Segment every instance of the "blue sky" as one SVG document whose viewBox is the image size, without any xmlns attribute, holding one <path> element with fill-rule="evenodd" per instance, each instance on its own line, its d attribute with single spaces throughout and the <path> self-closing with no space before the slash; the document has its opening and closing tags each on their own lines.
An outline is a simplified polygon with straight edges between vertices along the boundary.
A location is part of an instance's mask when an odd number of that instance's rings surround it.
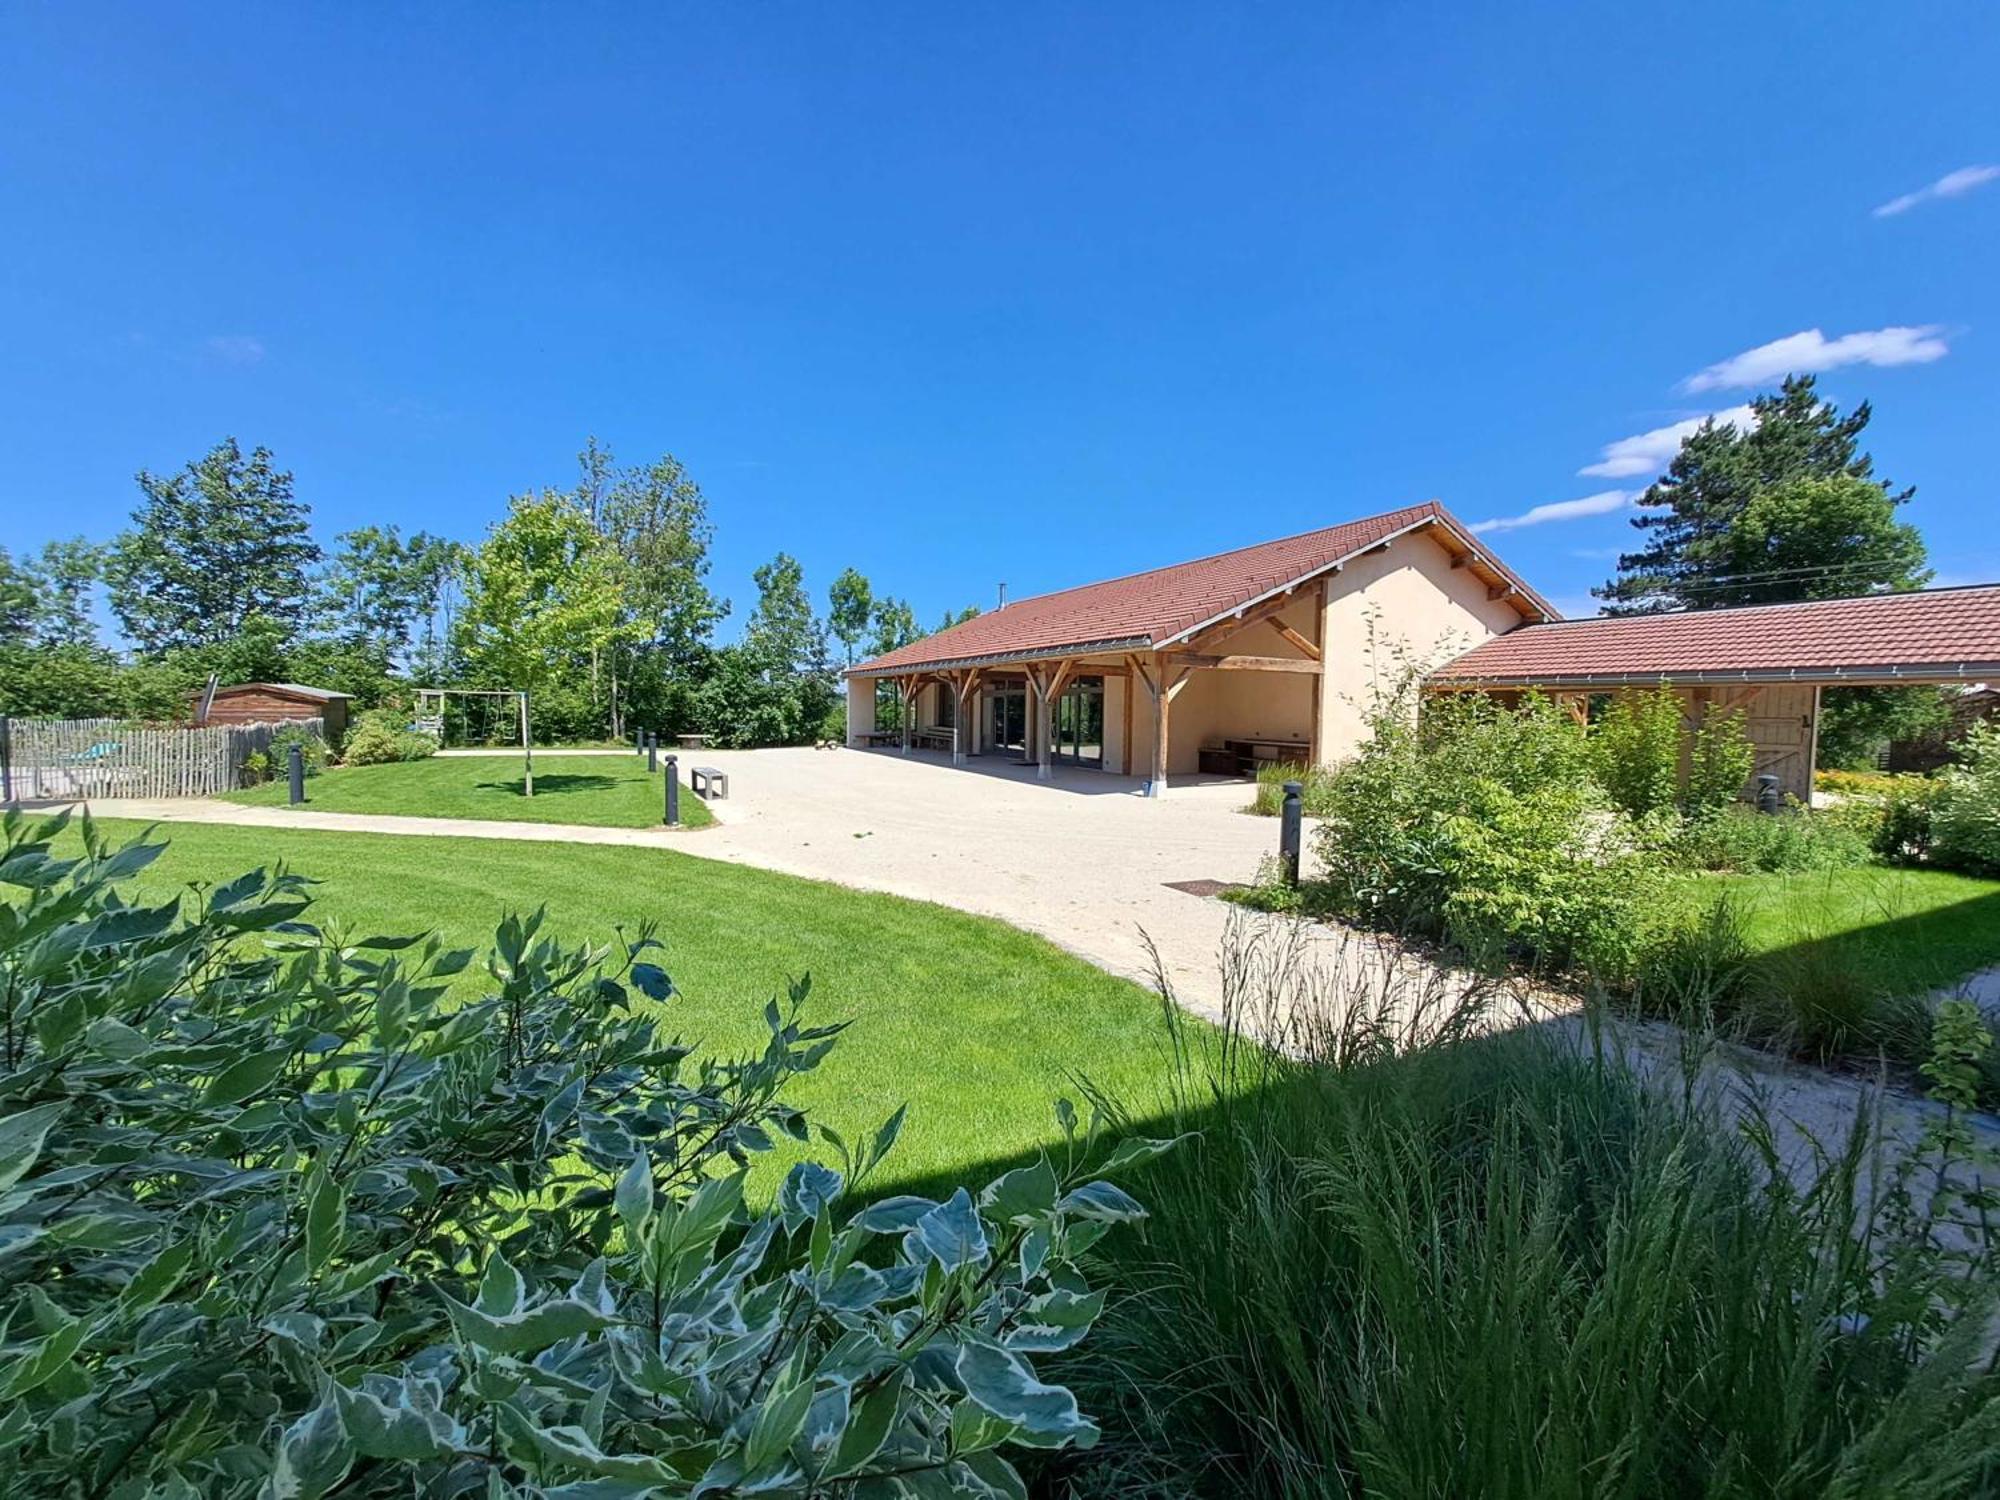
<svg viewBox="0 0 2000 1500">
<path fill-rule="evenodd" d="M 1477 6 L 167 6 L 12 4 L 0 13 L 0 545 L 116 531 L 134 504 L 133 471 L 176 467 L 227 433 L 277 451 L 324 534 L 376 520 L 475 538 L 515 491 L 567 481 L 586 433 L 633 461 L 673 451 L 710 496 L 718 587 L 747 608 L 750 570 L 781 547 L 801 557 L 816 592 L 850 563 L 933 618 L 946 607 L 1084 582 L 1436 496 L 1474 522 L 1563 510 L 1488 538 L 1549 595 L 1578 610 L 1630 532 L 1608 493 L 1643 488 L 1658 442 L 1606 447 L 1745 400 L 1774 368 L 1817 364 L 1829 395 L 1876 402 L 1871 445 L 1884 475 L 1909 484 L 1942 581 L 2000 578 L 1992 450 L 2000 431 L 2000 183 L 1974 170 L 2000 161 L 2000 9 L 1960 5 Z"/>
</svg>

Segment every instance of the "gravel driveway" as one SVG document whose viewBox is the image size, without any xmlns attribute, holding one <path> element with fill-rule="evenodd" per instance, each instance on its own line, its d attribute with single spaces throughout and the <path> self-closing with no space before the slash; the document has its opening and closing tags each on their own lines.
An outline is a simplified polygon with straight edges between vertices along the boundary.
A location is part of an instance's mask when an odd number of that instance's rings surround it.
<svg viewBox="0 0 2000 1500">
<path fill-rule="evenodd" d="M 1102 967 L 1146 983 L 1153 977 L 1144 938 L 1150 936 L 1184 1004 L 1212 1013 L 1219 1000 L 1216 954 L 1231 907 L 1169 888 L 1166 883 L 1197 880 L 1248 882 L 1277 844 L 1278 820 L 1244 814 L 1252 789 L 1240 781 L 1178 786 L 1156 801 L 1140 795 L 1141 781 L 1092 771 L 1059 769 L 1052 781 L 1037 781 L 1032 770 L 981 756 L 956 769 L 945 756 L 916 752 L 777 749 L 742 752 L 701 751 L 683 755 L 681 766 L 714 765 L 730 774 L 730 798 L 712 805 L 721 824 L 679 844 L 686 852 L 917 898 L 997 917 L 1047 938 Z"/>
</svg>

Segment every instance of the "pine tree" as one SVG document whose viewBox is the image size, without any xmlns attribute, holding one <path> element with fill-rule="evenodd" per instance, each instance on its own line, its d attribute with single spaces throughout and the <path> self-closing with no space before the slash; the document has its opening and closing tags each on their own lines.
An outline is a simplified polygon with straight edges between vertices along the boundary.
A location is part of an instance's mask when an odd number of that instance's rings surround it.
<svg viewBox="0 0 2000 1500">
<path fill-rule="evenodd" d="M 108 570 L 112 607 L 129 637 L 146 653 L 219 644 L 235 637 L 251 616 L 263 616 L 294 633 L 304 628 L 310 608 L 309 574 L 321 552 L 310 536 L 308 507 L 294 498 L 292 474 L 276 469 L 270 450 L 258 446 L 246 459 L 234 438 L 228 438 L 180 473 L 165 478 L 143 471 L 136 478 L 146 498 L 133 515 L 133 528 L 117 539 Z"/>
<path fill-rule="evenodd" d="M 1766 602 L 1913 587 L 1925 580 L 1923 545 L 1913 529 L 1895 520 L 1894 509 L 1912 496 L 1873 478 L 1873 460 L 1858 445 L 1872 414 L 1865 401 L 1846 416 L 1818 396 L 1812 376 L 1788 377 L 1779 394 L 1752 400 L 1757 422 L 1749 431 L 1711 421 L 1685 440 L 1666 473 L 1640 496 L 1634 525 L 1649 536 L 1646 546 L 1619 559 L 1619 576 L 1593 592 L 1616 614 Z M 1814 509 L 1820 503 L 1837 505 L 1847 529 L 1819 522 Z M 1851 483 L 1798 489 L 1834 479 Z"/>
</svg>

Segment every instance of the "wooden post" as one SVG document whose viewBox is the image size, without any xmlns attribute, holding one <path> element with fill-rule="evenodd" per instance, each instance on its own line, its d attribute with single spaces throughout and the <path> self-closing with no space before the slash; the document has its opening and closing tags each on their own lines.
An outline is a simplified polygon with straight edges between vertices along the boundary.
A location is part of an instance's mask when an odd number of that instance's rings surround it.
<svg viewBox="0 0 2000 1500">
<path fill-rule="evenodd" d="M 1048 756 L 1049 722 L 1047 687 L 1041 663 L 1024 663 L 1023 668 L 1030 691 L 1030 701 L 1028 705 L 1029 733 L 1037 779 L 1048 779 L 1053 775 Z"/>
<path fill-rule="evenodd" d="M 1321 762 L 1323 751 L 1323 723 L 1325 711 L 1327 672 L 1323 670 L 1314 682 L 1312 693 L 1312 719 L 1309 735 L 1308 760 L 1309 767 L 1316 766 Z M 1326 625 L 1327 607 L 1327 593 L 1326 582 L 1323 578 L 1316 589 L 1314 615 L 1314 644 L 1318 647 L 1317 656 L 1324 669 L 1328 638 Z"/>
<path fill-rule="evenodd" d="M 978 667 L 962 671 L 949 685 L 955 696 L 953 747 L 953 764 L 963 765 L 967 754 L 976 752 L 976 746 L 969 752 L 968 743 L 976 733 L 976 725 L 970 720 L 971 706 L 976 699 L 976 686 L 979 674 Z"/>
<path fill-rule="evenodd" d="M 1801 799 L 1808 808 L 1812 805 L 1812 795 L 1815 783 L 1822 703 L 1823 684 L 1815 683 L 1812 688 L 1811 715 L 1806 738 L 1805 793 Z"/>
<path fill-rule="evenodd" d="M 530 732 L 529 694 L 524 690 L 519 693 L 519 708 L 521 739 L 524 755 L 524 794 L 529 797 L 534 796 L 532 751 Z"/>
<path fill-rule="evenodd" d="M 1168 788 L 1171 704 L 1195 669 L 1194 664 L 1175 665 L 1156 653 L 1150 674 L 1137 656 L 1129 658 L 1133 672 L 1145 686 L 1155 708 L 1156 729 L 1151 776 L 1144 795 L 1159 798 Z"/>
<path fill-rule="evenodd" d="M 1122 690 L 1122 762 L 1121 773 L 1129 777 L 1131 773 L 1132 759 L 1133 701 L 1137 685 L 1136 675 L 1128 670 Z"/>
</svg>

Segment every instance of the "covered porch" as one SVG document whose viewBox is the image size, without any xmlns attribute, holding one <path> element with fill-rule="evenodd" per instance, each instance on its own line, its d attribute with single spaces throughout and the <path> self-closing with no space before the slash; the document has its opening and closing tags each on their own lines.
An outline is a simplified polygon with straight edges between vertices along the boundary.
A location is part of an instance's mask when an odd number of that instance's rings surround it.
<svg viewBox="0 0 2000 1500">
<path fill-rule="evenodd" d="M 1030 769 L 1039 780 L 1070 770 L 1134 780 L 1151 796 L 1180 781 L 1241 781 L 1265 764 L 1315 761 L 1325 677 L 1318 637 L 1322 612 L 1316 590 L 1301 590 L 1242 611 L 1172 649 L 1126 649 L 1123 642 L 940 665 L 877 676 L 849 675 L 848 743 L 913 753 L 936 752 L 960 767 L 996 764 Z M 894 728 L 878 727 L 890 704 Z"/>
</svg>

